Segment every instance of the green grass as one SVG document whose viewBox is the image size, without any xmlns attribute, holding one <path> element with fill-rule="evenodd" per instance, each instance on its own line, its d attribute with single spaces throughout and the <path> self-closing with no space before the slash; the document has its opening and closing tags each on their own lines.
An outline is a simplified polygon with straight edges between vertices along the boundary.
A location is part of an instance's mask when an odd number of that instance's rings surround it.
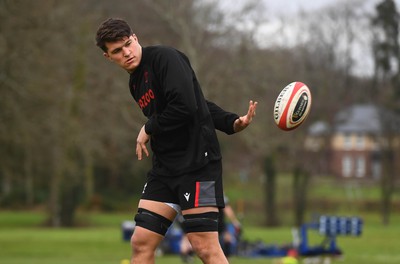
<svg viewBox="0 0 400 264">
<path fill-rule="evenodd" d="M 129 258 L 131 250 L 128 242 L 122 241 L 121 226 L 122 221 L 132 219 L 134 212 L 115 214 L 79 212 L 77 219 L 82 227 L 67 229 L 56 229 L 46 228 L 42 225 L 46 219 L 46 215 L 39 211 L 0 211 L 0 264 L 7 264 L 71 264 L 109 264 L 114 263 L 121 264 L 121 260 Z M 343 258 L 333 261 L 333 263 L 366 264 L 389 264 L 400 263 L 399 237 L 400 233 L 400 213 L 399 209 L 400 195 L 398 191 L 393 197 L 393 214 L 390 220 L 390 225 L 385 227 L 381 223 L 379 212 L 380 189 L 378 185 L 347 183 L 337 181 L 327 178 L 311 179 L 309 192 L 307 194 L 308 202 L 306 217 L 308 222 L 312 213 L 326 213 L 331 215 L 360 216 L 365 221 L 362 237 L 337 237 L 337 243 L 344 253 Z M 241 207 L 243 216 L 244 238 L 250 241 L 261 240 L 267 244 L 282 245 L 292 242 L 291 227 L 293 219 L 291 205 L 291 175 L 283 175 L 278 177 L 277 188 L 278 202 L 277 215 L 283 226 L 276 228 L 263 228 L 261 224 L 265 223 L 262 204 L 265 197 L 262 182 L 231 183 L 226 186 L 226 190 L 235 208 Z M 258 259 L 240 258 L 231 258 L 230 263 L 237 264 L 261 263 L 270 264 L 275 264 L 277 259 L 265 258 Z M 157 257 L 156 263 L 165 264 L 178 264 L 182 262 L 177 255 Z M 315 231 L 309 231 L 310 245 L 318 245 L 324 239 Z M 202 263 L 196 258 L 195 264 Z"/>
<path fill-rule="evenodd" d="M 320 177 L 311 177 L 306 196 L 307 203 L 306 207 L 305 220 L 309 221 L 313 214 L 347 215 L 358 215 L 366 213 L 371 214 L 379 214 L 381 206 L 381 191 L 379 182 L 375 182 L 367 181 L 363 182 L 349 181 L 340 181 L 328 176 Z M 235 209 L 241 208 L 243 213 L 245 223 L 260 225 L 266 222 L 265 210 L 263 206 L 266 197 L 263 179 L 260 175 L 260 179 L 251 179 L 245 182 L 232 181 L 225 184 L 225 191 Z M 288 174 L 282 174 L 277 176 L 276 189 L 276 203 L 277 201 L 276 215 L 282 225 L 293 225 L 293 208 L 292 175 Z M 394 213 L 400 214 L 400 192 L 398 191 L 393 194 L 392 201 L 392 209 Z M 229 176 L 237 178 L 240 176 L 234 175 Z"/>
<path fill-rule="evenodd" d="M 15 228 L 17 229 L 0 230 L 0 244 L 2 245 L 0 251 L 0 259 L 2 259 L 2 263 L 14 264 L 21 263 L 43 263 L 41 264 L 50 263 L 118 263 L 117 260 L 129 256 L 129 245 L 122 243 L 116 229 L 112 228 L 80 229 L 64 229 L 54 230 L 38 228 Z"/>
<path fill-rule="evenodd" d="M 79 217 L 93 224 L 93 227 L 87 227 L 68 229 L 55 229 L 45 228 L 41 226 L 45 218 L 43 214 L 36 212 L 0 212 L 0 263 L 5 264 L 55 264 L 105 264 L 115 263 L 120 264 L 121 260 L 130 258 L 130 247 L 128 242 L 123 241 L 120 226 L 122 221 L 131 217 L 129 214 L 101 214 L 97 213 L 81 214 Z M 371 264 L 383 264 L 400 263 L 399 239 L 400 229 L 400 215 L 393 215 L 391 226 L 385 227 L 381 225 L 379 217 L 375 214 L 365 214 L 363 218 L 365 222 L 362 237 L 338 237 L 338 244 L 344 252 L 344 257 L 332 263 Z M 292 241 L 291 227 L 280 227 L 271 229 L 245 225 L 244 230 L 244 238 L 252 242 L 259 238 L 267 244 L 283 245 Z M 260 263 L 270 264 L 274 263 L 274 259 L 269 258 L 253 259 L 236 257 L 231 259 L 230 263 L 237 264 Z M 176 264 L 181 262 L 178 256 L 163 256 L 157 258 L 156 263 L 165 264 Z M 316 245 L 322 241 L 322 237 L 314 231 L 309 231 L 310 245 Z M 197 258 L 195 263 L 201 263 Z"/>
</svg>

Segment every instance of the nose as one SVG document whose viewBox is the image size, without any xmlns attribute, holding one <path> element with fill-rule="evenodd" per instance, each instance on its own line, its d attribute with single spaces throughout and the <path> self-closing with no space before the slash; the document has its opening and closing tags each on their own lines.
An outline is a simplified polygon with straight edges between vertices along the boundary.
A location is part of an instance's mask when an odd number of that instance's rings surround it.
<svg viewBox="0 0 400 264">
<path fill-rule="evenodd" d="M 131 52 L 128 48 L 123 48 L 123 56 L 125 57 L 129 57 L 129 56 Z"/>
</svg>

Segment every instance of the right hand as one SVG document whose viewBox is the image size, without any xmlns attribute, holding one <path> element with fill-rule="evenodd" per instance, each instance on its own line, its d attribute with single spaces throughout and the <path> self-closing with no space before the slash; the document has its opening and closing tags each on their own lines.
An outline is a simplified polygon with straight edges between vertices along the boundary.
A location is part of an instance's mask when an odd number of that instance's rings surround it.
<svg viewBox="0 0 400 264">
<path fill-rule="evenodd" d="M 234 127 L 234 131 L 235 133 L 239 132 L 243 130 L 251 123 L 253 118 L 256 114 L 256 109 L 258 102 L 253 102 L 252 99 L 249 103 L 249 106 L 248 111 L 246 115 L 242 116 L 235 120 L 233 125 Z"/>
</svg>

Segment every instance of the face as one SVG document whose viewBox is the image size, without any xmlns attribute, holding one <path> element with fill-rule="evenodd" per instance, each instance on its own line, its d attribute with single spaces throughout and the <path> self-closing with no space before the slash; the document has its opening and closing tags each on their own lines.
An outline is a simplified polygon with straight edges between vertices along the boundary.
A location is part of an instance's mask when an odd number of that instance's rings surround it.
<svg viewBox="0 0 400 264">
<path fill-rule="evenodd" d="M 129 37 L 125 37 L 119 41 L 113 42 L 106 42 L 107 51 L 104 56 L 114 62 L 121 67 L 131 73 L 139 66 L 141 60 L 142 54 L 142 49 L 137 38 L 134 34 Z"/>
</svg>

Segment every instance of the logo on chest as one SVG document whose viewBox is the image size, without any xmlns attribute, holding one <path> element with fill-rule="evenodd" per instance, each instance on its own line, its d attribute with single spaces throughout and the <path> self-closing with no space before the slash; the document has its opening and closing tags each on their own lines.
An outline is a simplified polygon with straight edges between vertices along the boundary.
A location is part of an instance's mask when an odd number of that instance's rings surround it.
<svg viewBox="0 0 400 264">
<path fill-rule="evenodd" d="M 153 92 L 151 88 L 138 100 L 139 107 L 142 109 L 143 109 L 150 104 L 151 101 L 155 99 L 154 93 Z"/>
<path fill-rule="evenodd" d="M 145 91 L 147 88 L 147 91 L 139 98 L 138 102 L 139 106 L 142 110 L 148 106 L 151 102 L 151 101 L 155 99 L 155 95 L 153 91 L 150 87 L 152 87 L 149 85 L 151 85 L 149 81 L 149 73 L 146 69 L 143 74 L 143 78 L 144 82 L 143 87 L 145 87 Z"/>
</svg>

